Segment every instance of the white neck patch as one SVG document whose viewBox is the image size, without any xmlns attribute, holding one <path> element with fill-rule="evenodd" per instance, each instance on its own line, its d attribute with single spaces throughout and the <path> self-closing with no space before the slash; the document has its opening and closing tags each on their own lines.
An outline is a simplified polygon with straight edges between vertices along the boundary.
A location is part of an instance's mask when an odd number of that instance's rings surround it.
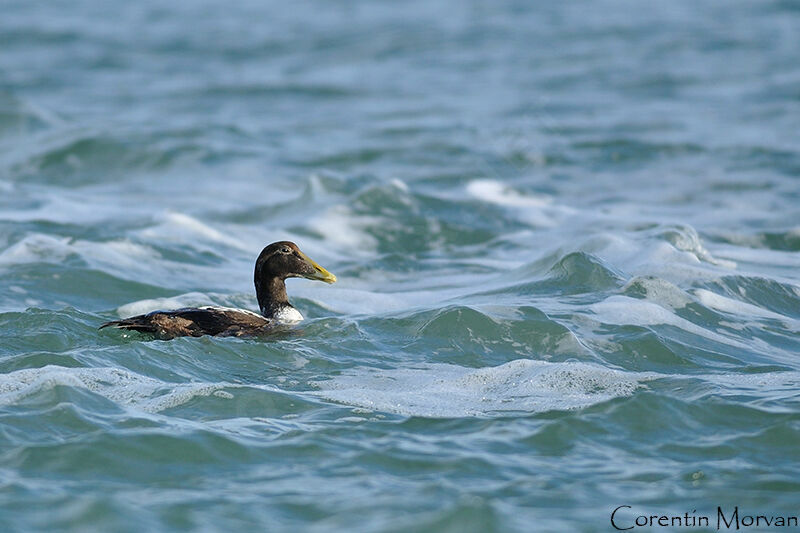
<svg viewBox="0 0 800 533">
<path fill-rule="evenodd" d="M 273 318 L 279 322 L 286 323 L 293 323 L 302 321 L 304 318 L 298 310 L 290 306 L 280 308 Z"/>
</svg>

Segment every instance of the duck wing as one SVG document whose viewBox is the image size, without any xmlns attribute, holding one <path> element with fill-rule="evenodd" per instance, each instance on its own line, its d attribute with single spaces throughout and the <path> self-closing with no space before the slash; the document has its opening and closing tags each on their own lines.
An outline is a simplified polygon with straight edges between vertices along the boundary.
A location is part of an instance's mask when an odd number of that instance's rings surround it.
<svg viewBox="0 0 800 533">
<path fill-rule="evenodd" d="M 205 335 L 220 336 L 231 336 L 254 335 L 273 325 L 273 321 L 255 313 L 246 310 L 220 307 L 203 307 L 199 308 L 185 308 L 168 311 L 157 311 L 120 320 L 108 322 L 101 325 L 100 329 L 111 327 L 153 334 L 161 339 L 169 339 L 182 336 L 192 336 L 197 337 Z"/>
</svg>

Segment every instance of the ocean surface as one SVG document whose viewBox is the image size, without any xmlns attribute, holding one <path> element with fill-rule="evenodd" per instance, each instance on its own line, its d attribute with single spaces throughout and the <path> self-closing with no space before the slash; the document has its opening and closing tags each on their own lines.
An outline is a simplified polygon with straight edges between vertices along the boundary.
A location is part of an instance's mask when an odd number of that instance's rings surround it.
<svg viewBox="0 0 800 533">
<path fill-rule="evenodd" d="M 3 532 L 331 531 L 406 532 L 611 531 L 610 514 L 621 505 L 617 523 L 626 528 L 640 515 L 703 515 L 730 514 L 799 515 L 800 501 L 800 7 L 792 1 L 508 1 L 324 2 L 2 2 L 0 21 L 0 525 Z M 164 341 L 97 327 L 105 321 L 162 308 L 210 304 L 256 309 L 251 269 L 263 245 L 289 239 L 340 278 L 335 285 L 289 279 L 289 295 L 307 320 L 292 331 L 258 339 L 193 337 Z"/>
</svg>

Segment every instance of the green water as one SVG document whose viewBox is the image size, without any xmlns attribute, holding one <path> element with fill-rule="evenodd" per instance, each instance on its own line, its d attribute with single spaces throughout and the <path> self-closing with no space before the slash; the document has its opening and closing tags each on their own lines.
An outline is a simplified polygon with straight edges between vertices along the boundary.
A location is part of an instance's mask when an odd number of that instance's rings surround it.
<svg viewBox="0 0 800 533">
<path fill-rule="evenodd" d="M 632 526 L 637 515 L 710 516 L 709 527 L 675 529 L 716 531 L 717 507 L 744 515 L 800 515 L 800 141 L 799 11 L 793 2 L 585 2 L 541 5 L 524 2 L 296 3 L 160 3 L 6 2 L 0 22 L 0 525 L 3 531 L 614 531 L 609 516 L 620 505 L 619 525 Z M 252 264 L 265 243 L 289 238 L 340 279 L 333 285 L 290 279 L 288 293 L 307 320 L 295 329 L 263 339 L 196 338 L 156 341 L 139 334 L 96 329 L 104 321 L 161 308 L 214 304 L 255 309 Z"/>
</svg>

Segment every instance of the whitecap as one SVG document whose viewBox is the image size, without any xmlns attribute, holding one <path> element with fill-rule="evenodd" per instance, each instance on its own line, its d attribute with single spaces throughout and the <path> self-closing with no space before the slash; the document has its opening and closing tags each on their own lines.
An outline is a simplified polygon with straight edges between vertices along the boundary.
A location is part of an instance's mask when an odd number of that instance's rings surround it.
<svg viewBox="0 0 800 533">
<path fill-rule="evenodd" d="M 548 228 L 558 226 L 563 216 L 575 213 L 575 210 L 566 206 L 553 204 L 552 198 L 544 195 L 523 194 L 496 180 L 481 179 L 469 182 L 466 187 L 467 193 L 477 199 L 516 210 L 517 217 L 522 221 L 537 227 Z"/>
<path fill-rule="evenodd" d="M 702 304 L 710 308 L 727 313 L 755 317 L 779 320 L 787 324 L 799 322 L 786 316 L 752 304 L 740 301 L 720 295 L 705 289 L 694 289 L 694 293 Z"/>
<path fill-rule="evenodd" d="M 33 233 L 26 236 L 17 242 L 7 248 L 0 253 L 0 264 L 11 265 L 42 261 L 55 262 L 60 262 L 64 260 L 70 252 L 70 239 L 66 237 L 55 237 L 43 234 Z"/>
<path fill-rule="evenodd" d="M 321 390 L 310 393 L 325 399 L 370 410 L 396 413 L 407 416 L 442 417 L 493 416 L 581 408 L 619 397 L 630 396 L 645 381 L 656 378 L 656 374 L 622 372 L 591 364 L 575 362 L 548 362 L 535 360 L 519 359 L 498 366 L 475 369 L 447 364 L 421 364 L 413 367 L 388 370 L 355 368 L 329 380 L 312 383 Z"/>
<path fill-rule="evenodd" d="M 763 248 L 753 248 L 740 246 L 722 245 L 717 245 L 719 255 L 729 258 L 736 261 L 763 266 L 796 268 L 800 267 L 800 254 L 793 251 L 778 250 Z"/>
<path fill-rule="evenodd" d="M 360 254 L 362 250 L 373 249 L 378 245 L 376 239 L 366 231 L 369 226 L 381 226 L 385 222 L 376 217 L 371 217 L 354 214 L 347 206 L 337 205 L 327 210 L 321 215 L 314 218 L 307 223 L 310 228 L 324 237 L 328 241 L 342 248 L 346 248 L 351 255 Z"/>
<path fill-rule="evenodd" d="M 326 290 L 324 294 L 324 301 L 319 299 L 321 295 L 317 287 L 309 284 L 305 287 L 301 287 L 297 282 L 298 289 L 293 289 L 293 293 L 312 301 L 325 309 L 345 314 L 360 314 L 375 315 L 406 310 L 411 304 L 407 293 L 383 293 L 364 290 L 344 288 L 331 288 Z"/>
<path fill-rule="evenodd" d="M 656 277 L 677 285 L 695 282 L 699 279 L 714 280 L 738 266 L 733 262 L 715 258 L 702 246 L 693 229 L 688 227 L 670 230 L 671 241 L 662 238 L 654 239 L 652 233 L 617 233 L 603 232 L 590 237 L 581 244 L 580 249 L 594 254 L 623 271 L 635 276 Z M 659 233 L 664 233 L 664 229 L 659 229 Z"/>
<path fill-rule="evenodd" d="M 49 365 L 44 367 L 17 370 L 6 374 L 0 374 L 0 406 L 17 404 L 29 397 L 58 386 L 81 388 L 88 390 L 121 405 L 134 407 L 142 411 L 154 413 L 184 404 L 197 396 L 209 396 L 226 387 L 226 384 L 192 383 L 167 383 L 122 369 L 105 367 L 101 368 L 73 368 Z"/>
<path fill-rule="evenodd" d="M 17 222 L 38 221 L 46 221 L 61 224 L 81 224 L 85 225 L 100 224 L 107 221 L 118 221 L 144 215 L 146 211 L 138 202 L 122 210 L 112 197 L 103 194 L 88 192 L 81 189 L 80 194 L 69 191 L 61 191 L 57 194 L 50 194 L 46 191 L 29 187 L 25 192 L 29 193 L 34 192 L 37 200 L 35 207 L 23 204 L 20 208 L 7 208 L 0 212 L 0 220 L 5 220 Z M 22 197 L 23 191 L 14 192 Z M 87 209 L 86 205 L 91 205 L 92 209 Z"/>
<path fill-rule="evenodd" d="M 390 184 L 399 190 L 405 193 L 409 193 L 409 188 L 407 184 L 403 181 L 397 178 L 394 178 L 390 180 Z"/>
<path fill-rule="evenodd" d="M 114 271 L 124 268 L 147 271 L 145 264 L 154 262 L 161 258 L 157 251 L 145 245 L 134 243 L 126 239 L 121 239 L 103 242 L 97 242 L 60 237 L 37 233 L 31 233 L 0 253 L 0 264 L 20 264 L 40 262 L 53 263 L 61 263 L 70 255 L 75 254 L 87 262 L 90 266 L 102 269 L 107 268 Z"/>
<path fill-rule="evenodd" d="M 691 297 L 679 287 L 668 281 L 654 277 L 644 276 L 646 277 L 636 277 L 630 280 L 622 289 L 626 291 L 636 288 L 643 290 L 647 299 L 674 309 L 682 308 L 692 302 Z"/>
<path fill-rule="evenodd" d="M 589 308 L 594 315 L 596 320 L 604 324 L 645 326 L 660 325 L 671 325 L 693 334 L 718 342 L 745 349 L 752 349 L 752 347 L 736 340 L 708 330 L 678 316 L 670 310 L 650 301 L 618 295 L 613 295 L 603 301 L 593 304 Z"/>
<path fill-rule="evenodd" d="M 200 220 L 187 214 L 173 211 L 167 211 L 161 215 L 162 224 L 141 231 L 140 235 L 148 240 L 167 241 L 196 244 L 198 239 L 235 248 L 243 251 L 252 252 L 254 247 L 229 233 L 223 232 Z"/>
<path fill-rule="evenodd" d="M 494 204 L 512 207 L 544 207 L 552 204 L 552 197 L 541 195 L 523 195 L 498 181 L 486 179 L 481 179 L 472 181 L 467 184 L 467 192 L 474 197 Z"/>
</svg>

